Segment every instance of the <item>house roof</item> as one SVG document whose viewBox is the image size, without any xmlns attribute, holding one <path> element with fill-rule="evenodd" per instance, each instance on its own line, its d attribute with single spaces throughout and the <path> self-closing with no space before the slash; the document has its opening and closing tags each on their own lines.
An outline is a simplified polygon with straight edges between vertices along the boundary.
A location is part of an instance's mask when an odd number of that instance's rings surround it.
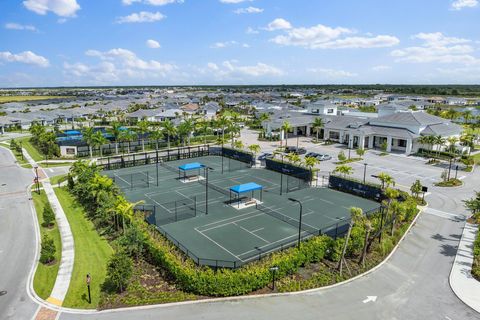
<svg viewBox="0 0 480 320">
<path fill-rule="evenodd" d="M 447 120 L 441 118 L 436 116 L 434 116 L 424 112 L 419 111 L 417 112 L 399 112 L 392 114 L 386 115 L 370 121 L 371 125 L 375 125 L 379 123 L 386 123 L 384 124 L 390 123 L 398 125 L 398 124 L 409 125 L 415 125 L 426 126 L 428 125 L 445 123 Z"/>
<path fill-rule="evenodd" d="M 461 134 L 462 130 L 463 131 L 462 127 L 456 124 L 449 122 L 445 122 L 447 123 L 436 124 L 427 126 L 421 133 L 423 135 L 434 135 L 449 136 Z"/>
</svg>

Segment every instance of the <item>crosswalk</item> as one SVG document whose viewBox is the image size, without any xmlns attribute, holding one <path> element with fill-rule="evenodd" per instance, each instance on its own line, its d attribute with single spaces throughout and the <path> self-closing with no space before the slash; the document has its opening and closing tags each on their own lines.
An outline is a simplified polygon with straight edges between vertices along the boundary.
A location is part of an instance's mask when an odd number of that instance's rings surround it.
<svg viewBox="0 0 480 320">
<path fill-rule="evenodd" d="M 443 211 L 435 209 L 428 207 L 423 211 L 424 213 L 436 216 L 443 218 L 448 219 L 465 220 L 465 217 L 461 214 L 450 213 Z"/>
</svg>

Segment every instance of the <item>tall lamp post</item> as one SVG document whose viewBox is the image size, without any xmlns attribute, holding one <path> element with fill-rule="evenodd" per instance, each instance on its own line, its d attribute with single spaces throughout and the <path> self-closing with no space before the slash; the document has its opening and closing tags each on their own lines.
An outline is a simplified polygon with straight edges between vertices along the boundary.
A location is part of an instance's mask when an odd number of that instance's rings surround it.
<svg viewBox="0 0 480 320">
<path fill-rule="evenodd" d="M 208 182 L 209 180 L 208 176 L 209 170 L 214 170 L 213 168 L 209 167 L 205 167 L 205 173 L 206 181 L 205 188 L 206 186 L 205 193 L 205 200 L 206 198 L 205 205 L 205 214 L 208 215 Z"/>
<path fill-rule="evenodd" d="M 363 182 L 364 186 L 366 183 L 366 169 L 368 164 L 366 163 L 364 163 L 364 169 Z"/>
<path fill-rule="evenodd" d="M 39 183 L 38 168 L 38 166 L 36 166 L 34 167 L 36 176 L 35 178 L 37 193 L 40 194 Z"/>
<path fill-rule="evenodd" d="M 298 242 L 297 247 L 300 248 L 301 236 L 301 228 L 302 224 L 303 208 L 302 204 L 299 200 L 292 198 L 288 198 L 288 200 L 298 203 L 300 207 L 299 218 L 298 236 Z"/>
</svg>

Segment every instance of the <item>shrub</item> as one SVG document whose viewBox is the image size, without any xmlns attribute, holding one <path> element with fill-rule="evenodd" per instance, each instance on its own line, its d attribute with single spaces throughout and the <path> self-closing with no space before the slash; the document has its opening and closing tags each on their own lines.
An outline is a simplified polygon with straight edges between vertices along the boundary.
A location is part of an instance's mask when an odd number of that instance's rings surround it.
<svg viewBox="0 0 480 320">
<path fill-rule="evenodd" d="M 345 153 L 342 151 L 340 151 L 338 155 L 338 160 L 342 162 L 346 160 L 347 159 Z"/>
<path fill-rule="evenodd" d="M 70 174 L 68 174 L 67 183 L 68 188 L 69 190 L 73 190 L 73 189 L 75 185 L 73 178 Z"/>
<path fill-rule="evenodd" d="M 56 250 L 54 242 L 49 236 L 45 234 L 42 239 L 41 245 L 40 262 L 44 264 L 47 264 L 53 262 L 55 258 L 55 254 Z"/>
<path fill-rule="evenodd" d="M 132 275 L 133 271 L 133 261 L 125 252 L 121 251 L 113 254 L 109 262 L 107 269 L 108 277 L 106 280 L 108 286 L 116 291 L 123 292 L 127 287 L 129 280 Z"/>
<path fill-rule="evenodd" d="M 42 226 L 46 227 L 50 227 L 54 225 L 55 219 L 55 215 L 50 205 L 47 203 L 43 211 L 43 221 Z"/>
</svg>

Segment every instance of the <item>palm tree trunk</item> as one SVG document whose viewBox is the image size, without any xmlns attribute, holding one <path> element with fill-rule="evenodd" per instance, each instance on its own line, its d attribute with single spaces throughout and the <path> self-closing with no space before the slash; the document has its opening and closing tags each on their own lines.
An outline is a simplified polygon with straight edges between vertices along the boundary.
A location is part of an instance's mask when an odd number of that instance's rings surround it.
<svg viewBox="0 0 480 320">
<path fill-rule="evenodd" d="M 115 153 L 118 154 L 118 142 L 116 138 L 115 141 Z"/>
<path fill-rule="evenodd" d="M 343 246 L 342 252 L 338 266 L 338 271 L 339 269 L 340 277 L 342 275 L 343 263 L 344 258 L 348 244 L 349 239 L 351 232 L 352 227 L 353 227 L 352 223 L 350 223 L 348 231 L 346 236 L 345 241 L 344 248 Z"/>
<path fill-rule="evenodd" d="M 359 260 L 359 263 L 361 263 L 362 267 L 365 268 L 365 262 L 367 253 L 368 237 L 369 239 L 370 230 L 366 231 L 364 242 L 364 246 L 362 252 L 362 254 Z"/>
<path fill-rule="evenodd" d="M 167 148 L 170 149 L 170 136 L 171 135 L 167 134 Z"/>
<path fill-rule="evenodd" d="M 90 158 L 94 157 L 93 156 L 93 152 L 92 147 L 93 146 L 89 145 L 89 148 Z"/>
</svg>

